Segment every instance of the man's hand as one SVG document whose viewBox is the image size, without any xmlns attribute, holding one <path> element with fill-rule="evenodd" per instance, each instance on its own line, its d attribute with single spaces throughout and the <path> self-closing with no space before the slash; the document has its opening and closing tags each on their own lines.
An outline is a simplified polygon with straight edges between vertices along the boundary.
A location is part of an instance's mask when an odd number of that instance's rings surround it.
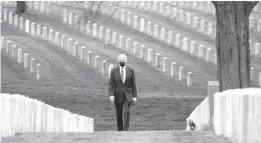
<svg viewBox="0 0 261 143">
<path fill-rule="evenodd" d="M 110 101 L 113 102 L 114 100 L 114 96 L 110 96 Z"/>
<path fill-rule="evenodd" d="M 133 98 L 133 104 L 136 104 L 137 100 L 137 98 Z"/>
</svg>

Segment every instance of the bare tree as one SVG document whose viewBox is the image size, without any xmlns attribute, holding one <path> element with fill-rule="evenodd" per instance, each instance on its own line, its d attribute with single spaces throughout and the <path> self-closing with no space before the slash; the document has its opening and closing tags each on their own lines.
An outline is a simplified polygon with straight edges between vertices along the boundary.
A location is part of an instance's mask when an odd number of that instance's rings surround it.
<svg viewBox="0 0 261 143">
<path fill-rule="evenodd" d="M 75 24 L 78 25 L 79 25 L 81 20 L 88 20 L 90 15 L 94 16 L 101 15 L 101 12 L 104 5 L 108 6 L 109 8 L 109 4 L 114 9 L 109 15 L 107 19 L 102 22 L 102 24 L 106 23 L 107 21 L 111 19 L 114 14 L 118 9 L 118 5 L 120 1 L 111 2 L 99 1 L 91 1 L 85 2 L 80 1 L 72 3 L 72 5 L 64 6 L 67 8 L 72 7 L 73 4 L 73 7 L 82 7 L 84 6 L 83 12 L 81 16 L 79 17 L 79 21 Z M 95 22 L 94 20 L 93 22 Z"/>
<path fill-rule="evenodd" d="M 220 91 L 223 91 L 227 89 L 243 88 L 251 86 L 250 77 L 250 59 L 249 36 L 249 16 L 252 10 L 258 2 L 244 1 L 213 1 L 216 11 L 217 26 L 216 35 L 217 64 L 217 77 L 220 84 Z"/>
<path fill-rule="evenodd" d="M 19 14 L 24 13 L 25 13 L 27 9 L 26 2 L 27 1 L 17 1 L 17 5 L 15 13 Z"/>
</svg>

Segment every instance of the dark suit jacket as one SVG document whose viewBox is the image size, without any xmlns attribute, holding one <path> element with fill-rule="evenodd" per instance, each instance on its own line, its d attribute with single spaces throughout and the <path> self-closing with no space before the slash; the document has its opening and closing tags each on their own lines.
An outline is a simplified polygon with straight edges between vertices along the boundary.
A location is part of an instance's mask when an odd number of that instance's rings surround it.
<svg viewBox="0 0 261 143">
<path fill-rule="evenodd" d="M 119 65 L 111 70 L 109 81 L 109 86 L 108 88 L 109 92 L 109 96 L 114 96 L 115 98 L 115 102 L 123 102 L 124 100 L 124 94 L 126 98 L 126 99 L 131 102 L 133 97 L 137 98 L 137 92 L 136 87 L 134 70 L 131 68 L 127 66 L 126 67 L 126 78 L 124 84 L 123 83 L 121 79 L 120 72 L 120 70 Z"/>
</svg>

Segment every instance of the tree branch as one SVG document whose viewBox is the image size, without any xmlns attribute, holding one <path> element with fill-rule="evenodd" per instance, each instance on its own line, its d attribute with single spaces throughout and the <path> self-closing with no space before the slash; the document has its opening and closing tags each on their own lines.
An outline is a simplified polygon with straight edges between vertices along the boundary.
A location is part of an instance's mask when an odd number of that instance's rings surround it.
<svg viewBox="0 0 261 143">
<path fill-rule="evenodd" d="M 247 6 L 252 9 L 255 7 L 258 2 L 259 1 L 246 1 Z"/>
<path fill-rule="evenodd" d="M 247 1 L 243 4 L 245 4 L 245 8 L 248 15 L 250 15 L 250 14 L 252 10 L 256 5 L 258 2 L 259 1 Z"/>
<path fill-rule="evenodd" d="M 118 9 L 118 5 L 120 1 L 118 1 L 114 4 L 116 4 L 116 8 L 115 9 L 112 13 L 109 18 L 102 23 L 103 24 L 109 20 L 111 19 L 111 18 Z"/>
<path fill-rule="evenodd" d="M 101 1 L 101 3 L 100 1 L 97 9 L 96 14 L 98 14 L 100 8 L 103 3 L 103 1 Z"/>
</svg>

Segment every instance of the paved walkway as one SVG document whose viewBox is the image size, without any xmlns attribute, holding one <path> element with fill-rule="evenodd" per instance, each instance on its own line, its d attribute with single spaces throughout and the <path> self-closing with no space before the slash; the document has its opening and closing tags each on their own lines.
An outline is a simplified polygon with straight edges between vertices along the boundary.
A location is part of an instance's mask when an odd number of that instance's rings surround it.
<svg viewBox="0 0 261 143">
<path fill-rule="evenodd" d="M 83 133 L 28 133 L 22 134 L 12 137 L 4 138 L 2 143 L 18 143 L 16 142 L 23 143 L 63 143 L 87 143 L 85 142 L 92 143 L 229 143 L 225 138 L 218 137 L 211 132 L 210 131 L 201 133 L 202 132 L 198 132 L 172 131 L 138 131 L 132 132 L 134 131 L 122 132 L 109 131 L 107 132 Z"/>
</svg>

